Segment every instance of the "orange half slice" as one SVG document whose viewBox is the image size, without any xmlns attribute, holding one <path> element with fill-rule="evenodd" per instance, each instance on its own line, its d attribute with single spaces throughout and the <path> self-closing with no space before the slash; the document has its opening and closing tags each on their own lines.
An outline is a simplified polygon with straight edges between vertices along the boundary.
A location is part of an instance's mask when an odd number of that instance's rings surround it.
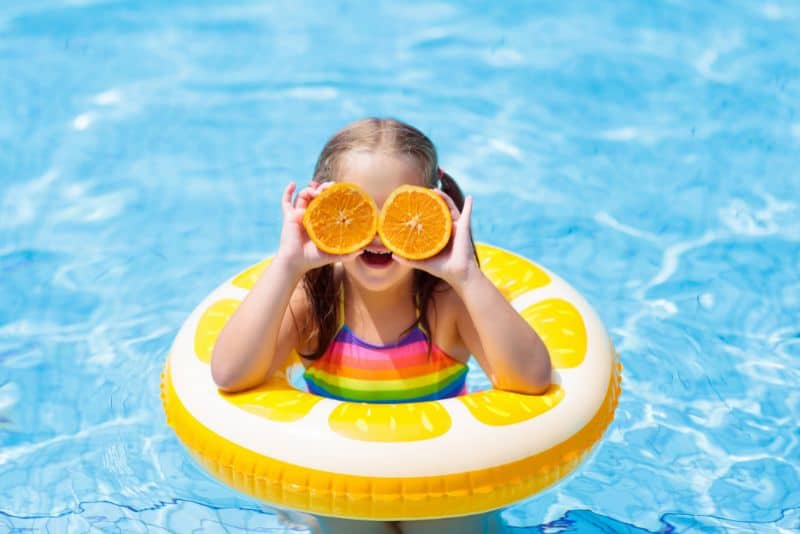
<svg viewBox="0 0 800 534">
<path fill-rule="evenodd" d="M 303 218 L 303 224 L 310 238 L 319 249 L 330 254 L 344 255 L 354 252 L 368 245 L 373 239 L 377 229 L 378 219 L 378 210 L 374 201 L 365 190 L 355 184 L 343 182 L 332 185 L 323 191 L 309 203 Z"/>
<path fill-rule="evenodd" d="M 383 205 L 379 218 L 378 233 L 383 243 L 391 252 L 412 260 L 426 259 L 436 255 L 448 244 L 452 230 L 452 221 L 449 207 L 443 198 L 432 189 L 416 186 L 404 185 L 392 192 Z"/>
</svg>

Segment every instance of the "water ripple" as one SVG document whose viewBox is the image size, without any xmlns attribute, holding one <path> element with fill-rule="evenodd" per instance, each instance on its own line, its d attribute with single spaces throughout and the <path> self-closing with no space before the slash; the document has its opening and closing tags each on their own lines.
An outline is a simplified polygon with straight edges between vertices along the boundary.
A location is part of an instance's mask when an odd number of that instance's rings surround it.
<svg viewBox="0 0 800 534">
<path fill-rule="evenodd" d="M 796 390 L 800 352 L 800 236 L 798 159 L 800 73 L 796 56 L 800 11 L 792 2 L 642 3 L 525 5 L 505 2 L 480 7 L 456 2 L 379 3 L 366 12 L 348 4 L 230 3 L 200 8 L 182 0 L 167 5 L 103 2 L 5 3 L 0 14 L 0 297 L 0 529 L 136 531 L 283 531 L 277 515 L 212 479 L 191 461 L 162 418 L 157 377 L 173 337 L 191 309 L 220 281 L 277 249 L 281 219 L 276 194 L 288 180 L 307 181 L 323 142 L 342 125 L 365 114 L 396 116 L 418 126 L 436 142 L 442 166 L 475 198 L 474 236 L 535 259 L 573 283 L 605 321 L 626 367 L 617 416 L 600 446 L 576 472 L 554 487 L 507 509 L 503 517 L 512 530 L 542 532 L 794 531 L 799 527 L 800 395 Z M 489 386 L 472 362 L 470 388 Z"/>
</svg>

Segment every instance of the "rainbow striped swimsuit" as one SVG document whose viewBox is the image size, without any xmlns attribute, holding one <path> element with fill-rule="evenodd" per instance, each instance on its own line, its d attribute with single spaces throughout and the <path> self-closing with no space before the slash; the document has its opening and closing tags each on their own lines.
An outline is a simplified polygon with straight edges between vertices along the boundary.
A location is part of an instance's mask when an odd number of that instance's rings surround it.
<svg viewBox="0 0 800 534">
<path fill-rule="evenodd" d="M 443 399 L 466 393 L 467 365 L 449 356 L 433 343 L 429 360 L 427 350 L 427 337 L 423 330 L 417 326 L 399 341 L 388 345 L 374 345 L 358 338 L 344 323 L 343 298 L 340 298 L 340 329 L 322 356 L 307 368 L 303 376 L 310 392 L 321 396 L 348 401 L 382 403 L 415 402 Z"/>
</svg>

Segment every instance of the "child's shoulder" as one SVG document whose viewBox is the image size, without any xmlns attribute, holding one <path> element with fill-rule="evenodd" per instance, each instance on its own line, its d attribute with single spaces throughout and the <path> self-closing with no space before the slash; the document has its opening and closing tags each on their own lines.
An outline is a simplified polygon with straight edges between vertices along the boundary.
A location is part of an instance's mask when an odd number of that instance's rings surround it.
<svg viewBox="0 0 800 534">
<path fill-rule="evenodd" d="M 442 311 L 449 311 L 457 309 L 463 305 L 463 302 L 456 292 L 453 287 L 441 279 L 434 287 L 432 294 L 437 309 L 441 308 Z"/>
</svg>

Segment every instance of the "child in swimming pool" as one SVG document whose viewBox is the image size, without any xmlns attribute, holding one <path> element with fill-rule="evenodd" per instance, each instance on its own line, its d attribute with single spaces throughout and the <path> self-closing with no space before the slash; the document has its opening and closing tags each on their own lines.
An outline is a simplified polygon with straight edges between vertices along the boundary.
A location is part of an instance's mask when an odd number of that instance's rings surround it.
<svg viewBox="0 0 800 534">
<path fill-rule="evenodd" d="M 328 141 L 319 157 L 312 182 L 295 196 L 296 186 L 290 182 L 282 196 L 283 223 L 279 248 L 274 258 L 221 333 L 212 354 L 211 368 L 215 383 L 224 391 L 240 391 L 260 384 L 283 364 L 293 349 L 300 354 L 307 371 L 304 376 L 311 392 L 347 400 L 408 402 L 451 397 L 463 392 L 468 357 L 473 355 L 496 388 L 530 394 L 541 394 L 550 386 L 551 366 L 549 355 L 540 337 L 517 313 L 479 269 L 470 232 L 471 197 L 464 198 L 458 184 L 438 167 L 435 146 L 420 130 L 396 120 L 369 118 L 348 125 Z M 363 251 L 341 257 L 321 252 L 308 237 L 302 223 L 305 208 L 328 184 L 339 181 L 355 182 L 367 191 L 380 208 L 391 192 L 405 183 L 436 189 L 450 206 L 454 229 L 449 245 L 435 257 L 416 262 L 390 254 L 377 235 Z M 382 523 L 320 519 L 326 531 L 369 532 L 442 532 L 449 527 L 459 532 L 474 531 L 475 521 L 486 522 L 488 515 L 468 519 Z M 386 389 L 379 379 L 369 380 L 370 370 L 358 356 L 366 350 L 401 367 L 416 369 L 414 387 Z M 342 368 L 361 378 L 341 388 Z M 389 379 L 408 379 L 408 372 Z M 352 383 L 371 384 L 353 388 Z"/>
</svg>

